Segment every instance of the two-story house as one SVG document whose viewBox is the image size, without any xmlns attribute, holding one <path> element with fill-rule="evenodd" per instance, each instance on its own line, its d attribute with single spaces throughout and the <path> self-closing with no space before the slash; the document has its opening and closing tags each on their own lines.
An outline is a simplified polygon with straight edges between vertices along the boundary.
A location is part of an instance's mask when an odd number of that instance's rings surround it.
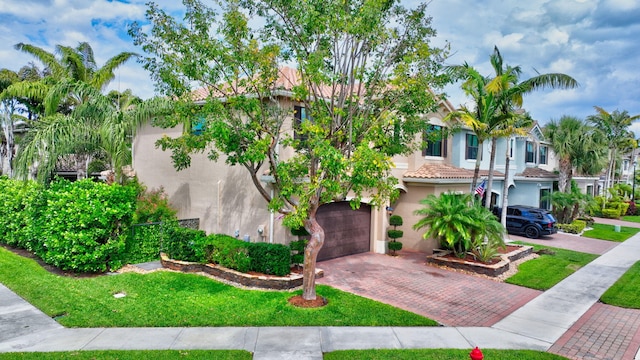
<svg viewBox="0 0 640 360">
<path fill-rule="evenodd" d="M 476 158 L 481 155 L 482 163 L 480 175 L 482 180 L 488 176 L 489 144 L 480 147 L 476 136 L 469 131 L 461 131 L 428 143 L 422 149 L 408 156 L 398 156 L 393 159 L 395 165 L 391 174 L 398 179 L 399 198 L 386 208 L 376 208 L 363 203 L 358 210 L 352 210 L 347 201 L 323 205 L 318 212 L 318 220 L 325 229 L 326 241 L 319 255 L 319 260 L 368 251 L 384 252 L 388 219 L 391 212 L 404 217 L 404 236 L 401 240 L 406 248 L 429 252 L 438 245 L 434 240 L 422 240 L 422 233 L 411 229 L 418 219 L 413 212 L 420 207 L 419 201 L 431 194 L 438 195 L 446 191 L 470 192 Z M 163 187 L 180 218 L 200 218 L 200 228 L 209 233 L 225 233 L 245 240 L 287 243 L 294 238 L 281 224 L 281 216 L 268 211 L 266 203 L 255 188 L 244 168 L 227 166 L 222 158 L 215 162 L 208 159 L 206 154 L 194 154 L 189 168 L 179 172 L 174 169 L 169 153 L 157 149 L 154 144 L 163 135 L 178 136 L 183 132 L 183 128 L 163 129 L 145 124 L 138 132 L 133 144 L 134 168 L 140 180 L 150 188 Z M 531 130 L 529 136 L 498 140 L 493 189 L 487 191 L 494 203 L 501 204 L 506 144 L 510 144 L 511 163 L 508 180 L 510 186 L 509 203 L 549 207 L 548 203 L 541 200 L 551 190 L 555 176 L 552 172 L 554 162 L 553 155 L 536 124 Z M 304 116 L 305 110 L 302 104 L 292 101 L 289 94 L 294 84 L 289 81 L 293 76 L 285 76 L 278 80 L 281 91 L 278 98 L 283 108 L 290 108 L 293 115 L 283 127 L 293 134 L 295 122 Z M 442 101 L 436 113 L 428 114 L 429 124 L 425 131 L 432 131 L 447 125 L 441 120 L 454 109 L 448 101 Z M 282 148 L 283 153 L 291 150 Z M 268 183 L 268 175 L 263 180 Z M 422 143 L 421 138 L 415 140 Z"/>
</svg>

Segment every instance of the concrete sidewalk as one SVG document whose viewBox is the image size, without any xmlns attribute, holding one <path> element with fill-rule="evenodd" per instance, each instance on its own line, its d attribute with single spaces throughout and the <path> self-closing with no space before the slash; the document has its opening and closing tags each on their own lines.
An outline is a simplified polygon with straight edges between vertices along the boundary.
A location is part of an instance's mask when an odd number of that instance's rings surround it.
<svg viewBox="0 0 640 360">
<path fill-rule="evenodd" d="M 451 348 L 470 349 L 474 347 L 502 349 L 529 349 L 546 351 L 572 327 L 597 301 L 602 293 L 616 281 L 630 266 L 640 259 L 640 233 L 614 248 L 547 291 L 526 304 L 491 327 L 298 327 L 220 328 L 105 328 L 75 329 L 64 328 L 0 284 L 0 352 L 127 349 L 239 349 L 254 352 L 254 359 L 322 359 L 322 353 L 338 350 L 384 348 L 396 349 L 423 348 Z"/>
</svg>

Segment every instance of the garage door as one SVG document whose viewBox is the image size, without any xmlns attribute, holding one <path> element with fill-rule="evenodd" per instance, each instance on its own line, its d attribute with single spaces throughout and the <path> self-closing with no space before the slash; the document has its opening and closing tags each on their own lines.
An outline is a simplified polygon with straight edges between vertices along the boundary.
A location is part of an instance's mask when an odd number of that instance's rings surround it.
<svg viewBox="0 0 640 360">
<path fill-rule="evenodd" d="M 371 206 L 366 204 L 361 204 L 359 209 L 353 210 L 348 202 L 338 202 L 323 205 L 318 209 L 317 216 L 318 223 L 322 226 L 325 232 L 325 241 L 323 246 L 318 255 L 318 261 L 326 260 L 338 257 L 370 251 Z"/>
</svg>

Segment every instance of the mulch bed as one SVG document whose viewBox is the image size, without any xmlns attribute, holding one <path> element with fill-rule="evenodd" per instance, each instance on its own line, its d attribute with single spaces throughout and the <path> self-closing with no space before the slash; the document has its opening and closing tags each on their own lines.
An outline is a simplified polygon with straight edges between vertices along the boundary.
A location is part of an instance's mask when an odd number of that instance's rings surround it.
<svg viewBox="0 0 640 360">
<path fill-rule="evenodd" d="M 499 258 L 495 258 L 488 262 L 482 262 L 476 259 L 473 255 L 468 253 L 462 258 L 458 257 L 452 253 L 447 254 L 438 256 L 441 258 L 456 260 L 464 261 L 472 263 L 491 265 L 496 264 L 502 260 Z M 512 245 L 508 245 L 504 248 L 498 248 L 498 254 L 507 254 L 513 251 L 520 249 L 522 247 Z"/>
<path fill-rule="evenodd" d="M 321 296 L 317 296 L 315 300 L 305 300 L 301 295 L 297 295 L 288 299 L 289 303 L 295 306 L 305 308 L 316 308 L 325 306 L 328 303 L 327 299 Z"/>
</svg>

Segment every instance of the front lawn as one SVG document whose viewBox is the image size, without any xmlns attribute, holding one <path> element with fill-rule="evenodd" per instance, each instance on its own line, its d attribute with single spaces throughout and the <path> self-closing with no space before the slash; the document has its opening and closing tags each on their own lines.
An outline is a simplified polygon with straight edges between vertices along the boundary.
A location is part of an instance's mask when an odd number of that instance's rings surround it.
<svg viewBox="0 0 640 360">
<path fill-rule="evenodd" d="M 593 229 L 583 232 L 582 236 L 596 239 L 612 241 L 618 242 L 622 242 L 626 240 L 637 233 L 640 232 L 640 228 L 626 227 L 622 226 L 620 232 L 615 232 L 613 225 L 595 223 L 591 227 Z"/>
<path fill-rule="evenodd" d="M 375 350 L 351 350 L 330 352 L 324 355 L 324 360 L 407 360 L 421 359 L 452 360 L 469 359 L 469 354 L 471 350 L 449 349 L 423 349 L 401 350 L 389 350 L 377 349 Z M 506 350 L 482 349 L 484 359 L 497 360 L 560 360 L 568 358 L 553 354 L 544 352 L 526 350 Z"/>
<path fill-rule="evenodd" d="M 69 327 L 170 327 L 193 326 L 437 326 L 435 321 L 404 310 L 325 286 L 317 286 L 318 294 L 328 299 L 328 305 L 321 308 L 309 309 L 294 307 L 287 302 L 288 298 L 301 292 L 290 292 L 243 290 L 197 275 L 162 271 L 146 274 L 128 273 L 110 276 L 99 276 L 91 278 L 74 278 L 62 277 L 49 273 L 33 260 L 22 257 L 0 247 L 0 282 L 5 285 L 50 316 L 55 316 L 62 325 Z M 114 298 L 115 293 L 127 294 L 122 298 Z"/>
<path fill-rule="evenodd" d="M 552 287 L 588 263 L 594 260 L 598 255 L 584 253 L 564 249 L 554 248 L 532 244 L 520 243 L 523 244 L 533 246 L 535 252 L 546 249 L 553 253 L 541 254 L 538 258 L 527 261 L 519 265 L 517 273 L 504 281 L 513 284 L 539 290 L 546 290 Z"/>
<path fill-rule="evenodd" d="M 640 223 L 640 216 L 636 216 L 638 215 L 634 216 L 624 216 L 623 215 L 622 220 L 630 222 L 633 222 Z"/>
<path fill-rule="evenodd" d="M 640 262 L 637 262 L 611 287 L 602 295 L 601 300 L 604 303 L 615 306 L 627 308 L 640 309 Z"/>
</svg>

